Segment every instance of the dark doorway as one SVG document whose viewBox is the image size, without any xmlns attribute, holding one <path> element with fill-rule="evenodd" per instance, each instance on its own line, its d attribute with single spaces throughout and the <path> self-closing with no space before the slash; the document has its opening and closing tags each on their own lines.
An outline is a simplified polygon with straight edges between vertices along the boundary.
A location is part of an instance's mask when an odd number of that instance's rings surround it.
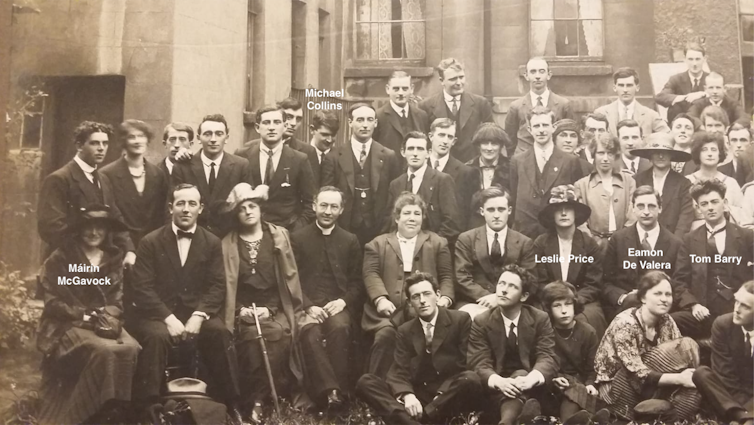
<svg viewBox="0 0 754 425">
<path fill-rule="evenodd" d="M 54 77 L 47 79 L 46 87 L 49 91 L 49 106 L 44 113 L 50 118 L 45 120 L 45 128 L 42 146 L 44 157 L 42 168 L 42 178 L 61 167 L 72 159 L 76 152 L 73 140 L 73 131 L 80 122 L 87 120 L 111 124 L 114 128 L 123 121 L 124 112 L 125 76 L 85 76 L 83 77 Z M 118 141 L 112 138 L 105 161 L 108 163 L 118 158 L 121 150 Z"/>
</svg>

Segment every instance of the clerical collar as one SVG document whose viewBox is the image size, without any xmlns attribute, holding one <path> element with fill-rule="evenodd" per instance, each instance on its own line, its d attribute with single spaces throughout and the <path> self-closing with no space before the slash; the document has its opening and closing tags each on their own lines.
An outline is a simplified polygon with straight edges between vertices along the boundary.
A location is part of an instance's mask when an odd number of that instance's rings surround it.
<svg viewBox="0 0 754 425">
<path fill-rule="evenodd" d="M 328 228 L 325 228 L 320 225 L 318 221 L 315 220 L 315 222 L 316 226 L 320 229 L 323 235 L 328 236 L 332 233 L 335 227 L 335 223 L 334 225 Z"/>
</svg>

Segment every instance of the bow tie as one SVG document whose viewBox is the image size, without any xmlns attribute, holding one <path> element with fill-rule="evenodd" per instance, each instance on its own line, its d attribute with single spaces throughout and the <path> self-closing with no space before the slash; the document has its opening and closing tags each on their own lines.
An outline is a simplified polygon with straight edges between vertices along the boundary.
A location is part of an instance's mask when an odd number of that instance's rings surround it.
<svg viewBox="0 0 754 425">
<path fill-rule="evenodd" d="M 497 166 L 491 165 L 487 166 L 481 166 L 481 169 L 493 169 L 493 170 L 497 168 L 495 167 Z"/>
<path fill-rule="evenodd" d="M 192 232 L 187 232 L 179 229 L 178 231 L 177 229 L 177 236 L 179 239 L 182 238 L 192 239 L 194 235 L 194 233 Z"/>
</svg>

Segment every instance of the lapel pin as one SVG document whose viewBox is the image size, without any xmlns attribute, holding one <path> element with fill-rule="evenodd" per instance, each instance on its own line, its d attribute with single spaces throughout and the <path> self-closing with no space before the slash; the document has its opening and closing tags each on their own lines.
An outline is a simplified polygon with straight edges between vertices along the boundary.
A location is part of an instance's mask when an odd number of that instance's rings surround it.
<svg viewBox="0 0 754 425">
<path fill-rule="evenodd" d="M 558 168 L 556 167 L 554 167 L 554 171 L 557 172 L 558 170 Z"/>
</svg>

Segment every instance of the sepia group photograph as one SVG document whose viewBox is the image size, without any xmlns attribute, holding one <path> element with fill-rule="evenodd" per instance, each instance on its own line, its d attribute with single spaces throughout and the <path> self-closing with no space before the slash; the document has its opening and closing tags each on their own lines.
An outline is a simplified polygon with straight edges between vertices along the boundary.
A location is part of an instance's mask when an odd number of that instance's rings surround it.
<svg viewBox="0 0 754 425">
<path fill-rule="evenodd" d="M 7 425 L 665 425 L 754 425 L 754 0 L 0 0 L 0 423 Z"/>
</svg>

